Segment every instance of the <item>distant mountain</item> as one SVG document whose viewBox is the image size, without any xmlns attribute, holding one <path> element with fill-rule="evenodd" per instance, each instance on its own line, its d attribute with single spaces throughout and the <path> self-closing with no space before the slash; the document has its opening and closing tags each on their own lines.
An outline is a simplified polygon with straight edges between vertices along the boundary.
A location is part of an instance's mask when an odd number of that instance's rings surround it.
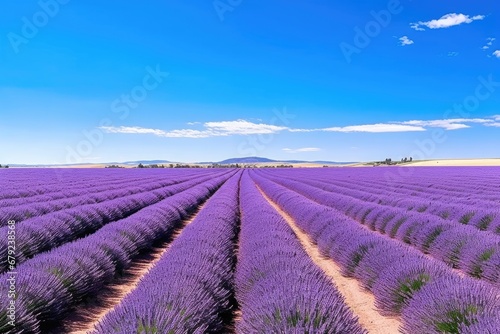
<svg viewBox="0 0 500 334">
<path fill-rule="evenodd" d="M 83 166 L 94 165 L 91 163 L 74 163 L 72 164 L 5 164 L 8 165 L 10 167 L 14 167 L 33 168 L 37 168 L 39 167 L 48 168 L 60 166 Z"/>
<path fill-rule="evenodd" d="M 138 165 L 141 163 L 144 165 L 158 164 L 162 164 L 171 163 L 171 161 L 163 160 L 140 160 L 136 161 L 116 162 L 107 162 L 103 163 L 99 162 L 93 163 L 83 163 L 61 164 L 10 164 L 9 167 L 46 167 L 67 166 L 75 166 L 75 167 L 79 166 L 102 165 Z"/>
<path fill-rule="evenodd" d="M 354 162 L 343 162 L 321 161 L 290 160 L 277 160 L 261 157 L 243 157 L 239 158 L 232 158 L 217 162 L 198 162 L 195 164 L 249 164 L 278 163 L 291 164 L 310 163 L 326 165 L 338 165 L 356 163 Z M 10 164 L 9 167 L 42 167 L 71 166 L 79 167 L 77 166 L 104 165 L 123 165 L 136 166 L 140 164 L 147 165 L 159 164 L 182 163 L 180 162 L 174 162 L 166 160 L 138 160 L 136 161 L 117 162 L 97 163 L 87 163 L 65 164 Z"/>
</svg>

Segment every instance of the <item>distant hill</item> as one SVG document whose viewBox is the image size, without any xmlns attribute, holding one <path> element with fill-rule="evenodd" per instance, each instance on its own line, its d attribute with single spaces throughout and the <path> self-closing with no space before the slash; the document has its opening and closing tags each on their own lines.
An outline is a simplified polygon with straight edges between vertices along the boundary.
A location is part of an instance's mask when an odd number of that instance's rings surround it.
<svg viewBox="0 0 500 334">
<path fill-rule="evenodd" d="M 141 160 L 137 161 L 116 162 L 94 163 L 83 163 L 61 164 L 7 164 L 11 167 L 28 167 L 26 168 L 33 167 L 46 167 L 46 168 L 62 166 L 72 166 L 77 167 L 81 166 L 104 165 L 124 165 L 135 166 L 141 163 L 144 165 L 160 164 L 164 164 L 171 163 L 171 161 L 163 160 Z"/>
<path fill-rule="evenodd" d="M 74 166 L 76 167 L 81 166 L 85 166 L 94 165 L 91 163 L 75 163 L 71 164 L 5 164 L 8 165 L 11 167 L 15 167 L 32 168 L 44 167 L 47 168 L 61 166 Z"/>
<path fill-rule="evenodd" d="M 198 162 L 193 164 L 226 164 L 224 165 L 233 164 L 273 164 L 277 163 L 292 164 L 309 163 L 327 165 L 334 165 L 351 164 L 356 162 L 344 162 L 322 161 L 289 160 L 277 160 L 261 157 L 242 157 L 240 158 L 232 158 L 216 162 Z M 9 164 L 10 167 L 46 167 L 69 166 L 80 167 L 78 166 L 105 165 L 119 165 L 136 166 L 140 164 L 146 165 L 178 163 L 183 163 L 181 162 L 175 162 L 167 160 L 138 160 L 136 161 L 115 162 L 97 163 L 86 163 L 64 164 Z"/>
</svg>

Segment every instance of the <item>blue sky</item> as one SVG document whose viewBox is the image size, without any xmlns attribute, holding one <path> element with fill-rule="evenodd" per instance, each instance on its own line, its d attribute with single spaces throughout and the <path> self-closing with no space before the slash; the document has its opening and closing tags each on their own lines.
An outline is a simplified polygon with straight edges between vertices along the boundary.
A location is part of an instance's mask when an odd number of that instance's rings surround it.
<svg viewBox="0 0 500 334">
<path fill-rule="evenodd" d="M 0 163 L 39 163 L 101 162 L 146 159 L 162 159 L 178 161 L 203 161 L 255 155 L 278 159 L 364 161 L 411 156 L 418 158 L 456 158 L 499 157 L 500 137 L 500 6 L 494 2 L 450 1 L 344 1 L 322 0 L 303 1 L 223 0 L 197 2 L 179 1 L 86 1 L 64 0 L 18 1 L 8 0 L 0 14 L 0 129 L 3 139 L 0 149 Z"/>
</svg>

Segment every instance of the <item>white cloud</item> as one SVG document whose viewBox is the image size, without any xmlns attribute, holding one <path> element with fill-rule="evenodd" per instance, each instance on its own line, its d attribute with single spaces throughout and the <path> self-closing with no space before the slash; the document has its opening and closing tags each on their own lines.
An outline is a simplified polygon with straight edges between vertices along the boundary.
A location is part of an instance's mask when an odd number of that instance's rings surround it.
<svg viewBox="0 0 500 334">
<path fill-rule="evenodd" d="M 180 130 L 164 131 L 162 133 L 158 135 L 162 137 L 173 138 L 205 138 L 217 136 L 224 136 L 224 134 L 217 134 L 207 130 L 201 131 L 203 130 L 182 129 L 178 129 Z"/>
<path fill-rule="evenodd" d="M 99 128 L 105 131 L 105 132 L 112 133 L 135 134 L 153 134 L 159 136 L 160 136 L 165 132 L 163 131 L 158 129 L 154 129 L 138 127 L 127 127 L 123 126 L 117 127 L 107 126 L 104 126 Z"/>
<path fill-rule="evenodd" d="M 500 58 L 500 50 L 497 50 L 493 52 L 493 55 L 498 58 Z"/>
<path fill-rule="evenodd" d="M 457 52 L 451 51 L 453 52 L 448 52 L 448 57 L 454 57 L 458 56 L 459 53 Z"/>
<path fill-rule="evenodd" d="M 402 36 L 404 37 L 399 38 L 400 44 L 401 46 L 405 46 L 409 45 L 414 44 L 414 41 L 410 39 L 406 36 Z"/>
<path fill-rule="evenodd" d="M 342 127 L 334 127 L 322 129 L 322 131 L 333 132 L 356 132 L 379 133 L 404 132 L 426 131 L 424 127 L 408 125 L 385 123 L 380 123 L 378 124 L 358 125 Z"/>
<path fill-rule="evenodd" d="M 493 43 L 496 39 L 497 38 L 493 38 L 491 37 L 486 39 L 486 45 L 483 46 L 482 49 L 485 50 L 489 49 L 493 44 Z"/>
<path fill-rule="evenodd" d="M 419 23 L 412 23 L 411 22 L 410 27 L 413 29 L 417 31 L 425 31 L 425 29 L 420 27 Z"/>
<path fill-rule="evenodd" d="M 451 13 L 443 16 L 441 18 L 428 21 L 420 21 L 416 23 L 411 23 L 410 27 L 417 31 L 421 31 L 426 30 L 422 27 L 426 27 L 432 29 L 437 29 L 448 28 L 454 26 L 460 25 L 465 23 L 469 24 L 477 20 L 482 20 L 486 17 L 483 15 L 478 15 L 470 17 L 469 15 L 459 14 L 455 13 Z"/>
<path fill-rule="evenodd" d="M 122 126 L 118 127 L 101 127 L 102 130 L 109 133 L 137 134 L 151 134 L 162 137 L 173 138 L 200 138 L 215 137 L 235 135 L 270 134 L 279 132 L 287 129 L 288 128 L 273 125 L 249 122 L 245 120 L 235 120 L 237 121 L 208 122 L 203 124 L 204 130 L 182 129 L 167 131 L 156 129 L 137 127 L 126 127 Z"/>
<path fill-rule="evenodd" d="M 169 138 L 198 138 L 219 137 L 235 135 L 273 134 L 283 132 L 303 133 L 312 132 L 366 133 L 385 133 L 408 132 L 416 132 L 427 131 L 428 128 L 441 128 L 447 130 L 456 130 L 470 128 L 472 124 L 481 124 L 487 126 L 497 126 L 500 122 L 500 114 L 485 118 L 464 118 L 433 120 L 414 120 L 399 122 L 392 122 L 371 124 L 351 125 L 340 127 L 313 128 L 307 129 L 285 127 L 262 123 L 255 123 L 244 120 L 213 122 L 207 122 L 203 124 L 203 130 L 189 129 L 177 129 L 168 131 L 157 129 L 138 127 L 130 127 L 122 126 L 116 127 L 108 126 L 99 128 L 108 133 L 137 134 L 147 134 Z M 290 152 L 311 152 L 317 148 L 302 148 L 300 149 L 286 149 Z"/>
<path fill-rule="evenodd" d="M 484 124 L 493 121 L 490 119 L 467 119 L 464 118 L 460 119 L 454 119 L 432 120 L 426 121 L 418 120 L 414 120 L 401 123 L 405 124 L 426 127 L 433 127 L 442 128 L 446 130 L 456 130 L 460 129 L 469 128 L 471 126 L 465 123 L 480 123 Z"/>
<path fill-rule="evenodd" d="M 500 122 L 494 122 L 486 124 L 486 126 L 495 127 L 500 127 Z"/>
<path fill-rule="evenodd" d="M 287 131 L 294 132 L 318 132 L 323 130 L 318 128 L 314 129 L 296 129 L 292 128 Z"/>
<path fill-rule="evenodd" d="M 341 127 L 315 128 L 317 129 L 290 129 L 287 131 L 294 132 L 340 132 L 347 133 L 354 132 L 377 133 L 404 132 L 426 131 L 424 127 L 406 125 L 395 123 L 377 123 L 379 124 L 374 124 L 356 125 Z"/>
<path fill-rule="evenodd" d="M 293 149 L 287 148 L 283 148 L 282 150 L 288 153 L 294 153 L 311 152 L 317 152 L 322 150 L 320 148 L 312 147 L 306 147 L 304 148 Z"/>
<path fill-rule="evenodd" d="M 191 125 L 197 125 L 202 123 L 200 122 L 189 122 L 186 124 Z"/>
<path fill-rule="evenodd" d="M 210 122 L 204 123 L 204 126 L 214 132 L 218 133 L 222 133 L 226 135 L 232 135 L 237 134 L 241 135 L 260 134 L 269 134 L 279 132 L 288 129 L 287 127 L 272 125 L 261 123 L 254 123 L 244 120 L 238 120 L 234 121 Z"/>
</svg>

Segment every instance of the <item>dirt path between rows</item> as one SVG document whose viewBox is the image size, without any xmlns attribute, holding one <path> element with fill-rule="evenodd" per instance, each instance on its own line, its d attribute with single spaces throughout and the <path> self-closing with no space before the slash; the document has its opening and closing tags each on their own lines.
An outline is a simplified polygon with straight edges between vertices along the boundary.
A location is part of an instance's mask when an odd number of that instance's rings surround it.
<svg viewBox="0 0 500 334">
<path fill-rule="evenodd" d="M 373 334 L 392 334 L 400 333 L 399 329 L 400 323 L 398 318 L 385 317 L 376 311 L 374 296 L 362 288 L 360 284 L 354 279 L 342 276 L 340 267 L 332 260 L 328 259 L 321 255 L 319 249 L 312 241 L 307 234 L 302 231 L 296 224 L 292 217 L 285 212 L 275 203 L 257 186 L 259 190 L 264 197 L 283 217 L 292 229 L 296 235 L 306 252 L 312 260 L 331 280 L 343 296 L 347 305 L 359 319 L 361 326 Z"/>
<path fill-rule="evenodd" d="M 99 292 L 99 296 L 91 303 L 86 305 L 82 305 L 64 320 L 60 330 L 65 333 L 78 334 L 84 334 L 92 332 L 101 319 L 110 312 L 130 293 L 137 287 L 141 280 L 156 264 L 161 258 L 170 248 L 174 240 L 182 233 L 183 229 L 193 221 L 197 215 L 204 207 L 208 200 L 198 207 L 196 211 L 177 228 L 170 238 L 159 246 L 144 254 L 135 259 L 130 267 L 125 270 L 124 274 Z"/>
<path fill-rule="evenodd" d="M 339 210 L 334 207 L 323 204 L 318 201 L 303 194 L 299 193 L 299 195 L 305 198 L 310 201 L 327 208 L 334 210 L 355 222 L 361 227 L 368 232 L 376 234 L 382 237 L 392 241 L 398 243 L 409 250 L 416 251 L 432 262 L 444 263 L 444 262 L 435 258 L 429 254 L 425 253 L 419 249 L 415 246 L 406 243 L 400 240 L 385 233 L 375 230 L 370 229 L 367 225 L 348 214 Z M 454 268 L 446 264 L 449 270 L 460 277 L 463 278 L 468 276 L 468 277 L 486 284 L 491 284 L 490 282 L 483 280 L 477 278 L 469 275 L 465 272 L 463 270 Z M 283 186 L 291 191 L 295 192 L 294 188 L 290 188 Z"/>
</svg>

